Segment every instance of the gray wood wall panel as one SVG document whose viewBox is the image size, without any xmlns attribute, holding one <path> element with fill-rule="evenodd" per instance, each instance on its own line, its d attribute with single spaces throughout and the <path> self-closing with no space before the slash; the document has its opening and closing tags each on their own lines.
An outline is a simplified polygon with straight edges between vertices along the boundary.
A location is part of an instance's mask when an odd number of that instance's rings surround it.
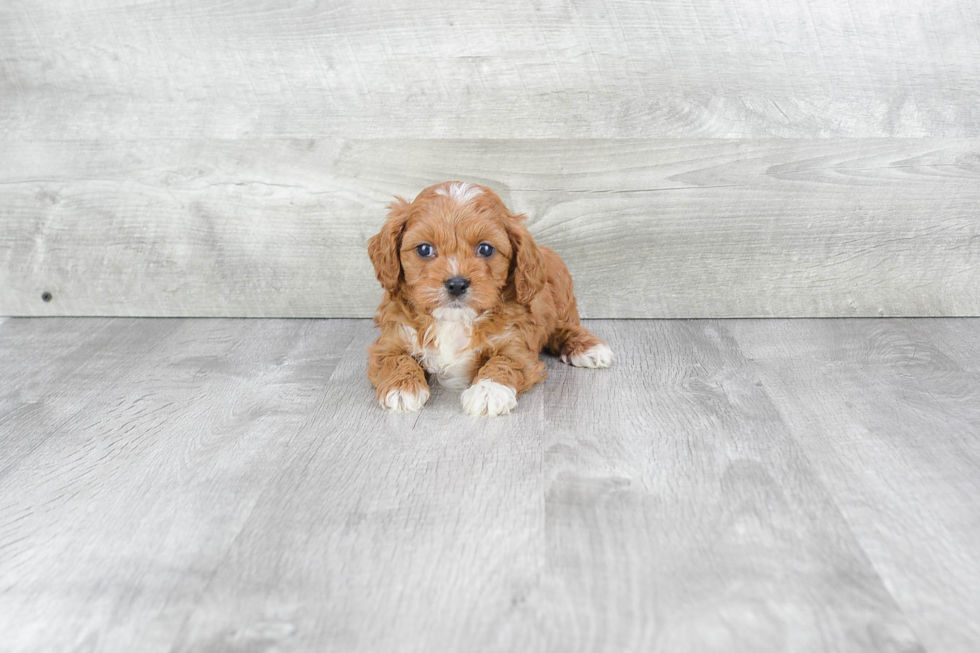
<svg viewBox="0 0 980 653">
<path fill-rule="evenodd" d="M 975 136 L 980 123 L 980 43 L 976 40 L 980 9 L 973 0 L 836 0 L 825 2 L 749 0 L 585 1 L 439 3 L 431 0 L 335 2 L 105 0 L 57 2 L 6 2 L 0 12 L 0 93 L 4 98 L 0 132 L 31 138 L 167 138 L 290 136 L 493 138 L 544 137 L 864 137 Z"/>
<path fill-rule="evenodd" d="M 980 167 L 980 6 L 971 0 L 903 0 L 770 3 L 763 0 L 497 3 L 363 2 L 19 1 L 0 5 L 0 314 L 57 315 L 366 316 L 379 296 L 363 252 L 364 241 L 378 226 L 386 200 L 448 178 L 472 179 L 497 187 L 518 209 L 530 212 L 534 232 L 565 255 L 580 287 L 584 314 L 595 317 L 979 315 L 976 210 Z M 55 295 L 50 305 L 38 299 L 46 289 Z"/>
<path fill-rule="evenodd" d="M 364 249 L 367 238 L 379 228 L 392 193 L 408 195 L 438 179 L 465 178 L 494 186 L 514 209 L 526 212 L 537 239 L 561 252 L 573 273 L 584 316 L 596 317 L 699 317 L 965 315 L 980 314 L 980 141 L 971 139 L 547 140 L 444 141 L 446 140 L 273 140 L 133 141 L 108 144 L 90 140 L 27 144 L 11 149 L 0 180 L 0 275 L 0 314 L 53 315 L 369 316 L 381 295 Z"/>
</svg>

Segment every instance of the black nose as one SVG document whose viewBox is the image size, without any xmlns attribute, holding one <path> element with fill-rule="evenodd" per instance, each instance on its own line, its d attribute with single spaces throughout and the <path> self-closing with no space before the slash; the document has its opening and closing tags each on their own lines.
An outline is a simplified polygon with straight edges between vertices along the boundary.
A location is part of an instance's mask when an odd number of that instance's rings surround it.
<svg viewBox="0 0 980 653">
<path fill-rule="evenodd" d="M 458 297 L 464 294 L 467 290 L 470 284 L 469 280 L 461 276 L 456 276 L 449 279 L 444 283 L 450 295 Z"/>
</svg>

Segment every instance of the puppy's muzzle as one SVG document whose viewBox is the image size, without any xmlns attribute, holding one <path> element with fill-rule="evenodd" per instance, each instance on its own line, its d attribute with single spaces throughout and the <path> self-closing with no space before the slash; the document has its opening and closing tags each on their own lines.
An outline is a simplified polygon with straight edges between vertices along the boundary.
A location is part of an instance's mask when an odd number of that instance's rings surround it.
<svg viewBox="0 0 980 653">
<path fill-rule="evenodd" d="M 461 276 L 455 276 L 445 281 L 445 286 L 449 294 L 453 297 L 459 297 L 465 294 L 470 285 L 469 280 Z"/>
</svg>

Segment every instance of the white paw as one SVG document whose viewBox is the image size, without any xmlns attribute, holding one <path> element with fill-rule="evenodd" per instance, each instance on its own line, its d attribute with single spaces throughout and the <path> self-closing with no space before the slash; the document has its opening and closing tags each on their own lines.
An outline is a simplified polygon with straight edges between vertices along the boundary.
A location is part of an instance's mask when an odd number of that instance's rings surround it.
<svg viewBox="0 0 980 653">
<path fill-rule="evenodd" d="M 380 402 L 382 408 L 396 412 L 415 412 L 420 410 L 430 397 L 430 392 L 429 388 L 425 388 L 417 393 L 413 393 L 396 390 L 391 390 L 387 394 Z"/>
<path fill-rule="evenodd" d="M 516 406 L 516 389 L 487 379 L 483 379 L 466 389 L 461 396 L 461 401 L 464 411 L 471 416 L 486 416 L 491 417 L 508 413 Z"/>
<path fill-rule="evenodd" d="M 588 368 L 605 368 L 610 366 L 613 360 L 613 354 L 611 350 L 607 345 L 601 343 L 594 346 L 582 353 L 574 354 L 569 357 L 562 356 L 561 360 L 574 366 Z"/>
</svg>

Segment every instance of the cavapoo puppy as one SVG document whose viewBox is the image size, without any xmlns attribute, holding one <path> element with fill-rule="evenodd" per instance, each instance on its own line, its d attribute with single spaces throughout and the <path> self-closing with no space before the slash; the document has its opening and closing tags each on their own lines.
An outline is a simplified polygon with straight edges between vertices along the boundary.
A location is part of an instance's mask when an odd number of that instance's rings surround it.
<svg viewBox="0 0 980 653">
<path fill-rule="evenodd" d="M 516 405 L 518 395 L 546 377 L 545 365 L 538 356 L 545 347 L 571 366 L 598 368 L 610 366 L 614 356 L 608 346 L 580 325 L 571 276 L 556 252 L 536 244 L 523 222 L 524 216 L 512 214 L 490 188 L 462 182 L 445 182 L 425 189 L 410 203 L 397 197 L 380 232 L 369 240 L 368 253 L 385 293 L 374 320 L 382 333 L 369 350 L 368 377 L 376 388 L 380 406 L 395 411 L 419 411 L 431 395 L 427 379 L 461 391 L 462 408 L 470 415 L 494 416 L 510 412 Z"/>
</svg>

